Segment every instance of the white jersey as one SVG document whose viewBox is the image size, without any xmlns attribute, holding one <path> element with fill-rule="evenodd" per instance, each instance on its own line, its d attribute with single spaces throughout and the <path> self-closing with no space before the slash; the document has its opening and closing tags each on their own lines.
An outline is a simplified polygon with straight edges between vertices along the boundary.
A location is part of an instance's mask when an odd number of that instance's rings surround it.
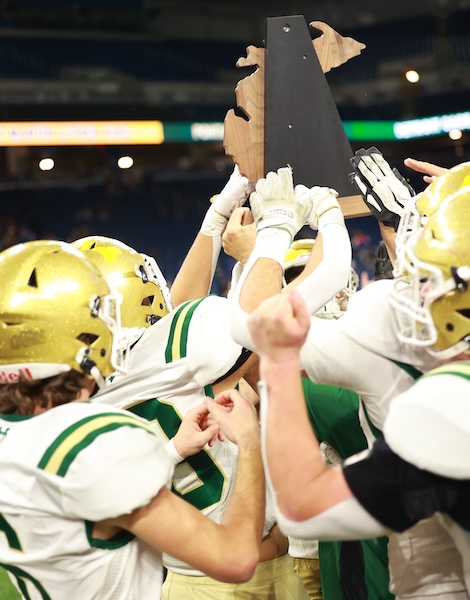
<svg viewBox="0 0 470 600">
<path fill-rule="evenodd" d="M 392 404 L 384 426 L 384 433 L 388 444 L 395 453 L 405 460 L 420 468 L 440 476 L 460 480 L 470 480 L 470 464 L 468 459 L 470 455 L 470 362 L 458 361 L 443 365 L 427 373 L 407 392 L 398 397 Z M 439 441 L 436 445 L 437 434 Z"/>
<path fill-rule="evenodd" d="M 24 597 L 33 600 L 154 600 L 160 598 L 162 575 L 161 554 L 150 549 L 126 531 L 106 542 L 93 537 L 93 523 L 125 514 L 148 503 L 162 487 L 169 485 L 173 465 L 151 424 L 124 411 L 83 402 L 73 402 L 52 409 L 36 416 L 0 415 L 0 554 L 0 562 Z"/>
<path fill-rule="evenodd" d="M 437 361 L 424 349 L 416 349 L 400 342 L 397 338 L 394 327 L 394 314 L 388 300 L 391 282 L 387 279 L 370 284 L 350 298 L 347 312 L 338 320 L 329 320 L 313 317 L 308 337 L 301 351 L 302 365 L 310 379 L 318 383 L 334 385 L 355 391 L 361 398 L 366 411 L 368 424 L 381 431 L 392 399 L 409 388 L 422 373 L 438 365 Z"/>
<path fill-rule="evenodd" d="M 175 436 L 185 412 L 200 404 L 204 397 L 212 394 L 211 385 L 230 371 L 246 354 L 241 346 L 233 341 L 229 333 L 228 300 L 217 296 L 209 296 L 200 300 L 185 303 L 146 330 L 130 351 L 128 371 L 126 375 L 119 374 L 92 399 L 97 402 L 107 403 L 128 409 L 156 424 L 164 441 Z M 227 440 L 223 442 L 216 441 L 212 448 L 207 447 L 197 454 L 186 459 L 176 466 L 173 477 L 173 491 L 192 504 L 214 521 L 220 523 L 226 507 L 234 480 L 238 450 L 236 445 Z M 200 571 L 168 555 L 164 555 L 164 565 L 171 570 L 188 575 L 203 575 Z M 268 503 L 265 531 L 266 535 L 274 524 L 273 508 Z"/>
<path fill-rule="evenodd" d="M 470 467 L 468 459 L 470 455 L 470 362 L 452 362 L 431 371 L 422 378 L 406 393 L 402 395 L 393 402 L 384 427 L 384 432 L 387 442 L 394 452 L 403 459 L 420 468 L 440 476 L 460 480 L 470 480 Z M 454 541 L 462 556 L 467 591 L 470 595 L 470 520 L 467 506 L 465 512 L 460 511 L 440 516 L 440 520 Z"/>
<path fill-rule="evenodd" d="M 350 298 L 345 316 L 336 321 L 313 318 L 307 340 L 301 351 L 302 365 L 310 379 L 318 383 L 335 385 L 355 391 L 361 398 L 360 421 L 369 444 L 381 435 L 388 412 L 394 398 L 410 389 L 419 375 L 436 367 L 439 363 L 423 348 L 417 348 L 399 341 L 396 334 L 394 312 L 389 302 L 389 293 L 394 281 L 382 280 L 370 284 Z M 423 521 L 402 534 L 389 535 L 390 590 L 397 596 L 432 596 L 441 593 L 458 592 L 464 589 L 461 571 L 447 570 L 447 566 L 458 562 L 459 556 L 451 539 L 443 529 L 437 517 Z"/>
</svg>

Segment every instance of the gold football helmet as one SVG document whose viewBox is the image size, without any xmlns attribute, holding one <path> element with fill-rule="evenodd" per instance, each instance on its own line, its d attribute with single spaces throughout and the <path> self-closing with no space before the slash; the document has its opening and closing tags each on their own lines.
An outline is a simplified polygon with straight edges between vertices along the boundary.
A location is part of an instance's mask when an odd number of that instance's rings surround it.
<svg viewBox="0 0 470 600">
<path fill-rule="evenodd" d="M 108 285 L 98 270 L 79 252 L 69 244 L 50 240 L 28 242 L 11 247 L 0 254 L 0 279 L 2 283 L 2 291 L 0 295 L 0 383 L 16 382 L 22 374 L 29 379 L 42 379 L 73 369 L 95 379 L 100 385 L 106 377 L 121 366 L 113 344 L 113 335 L 119 336 L 119 313 L 118 298 L 112 294 Z"/>
<path fill-rule="evenodd" d="M 394 276 L 398 277 L 404 274 L 404 261 L 407 262 L 403 255 L 404 248 L 408 239 L 413 235 L 417 233 L 426 222 L 429 217 L 435 212 L 443 200 L 452 195 L 460 189 L 470 185 L 470 162 L 466 162 L 455 166 L 444 175 L 439 177 L 428 186 L 424 191 L 412 198 L 410 202 L 404 207 L 404 213 L 401 217 L 396 236 L 396 248 L 397 258 L 394 270 Z"/>
<path fill-rule="evenodd" d="M 306 264 L 309 258 L 313 248 L 315 240 L 311 238 L 294 240 L 286 253 L 284 263 L 284 279 L 287 284 L 294 279 L 302 270 Z M 359 284 L 359 278 L 357 272 L 351 267 L 350 275 L 347 286 L 317 312 L 317 316 L 328 318 L 339 318 L 347 309 L 348 298 L 356 292 Z"/>
<path fill-rule="evenodd" d="M 284 271 L 285 273 L 294 268 L 299 267 L 304 267 L 308 260 L 312 251 L 315 241 L 312 237 L 307 239 L 297 239 L 292 242 L 285 256 L 284 263 Z"/>
<path fill-rule="evenodd" d="M 397 316 L 398 335 L 401 340 L 414 345 L 428 347 L 430 352 L 440 359 L 452 358 L 470 348 L 470 256 L 468 223 L 470 222 L 470 180 L 469 185 L 460 188 L 440 203 L 439 207 L 429 217 L 419 233 L 409 239 L 404 249 L 405 269 L 407 274 L 395 280 L 391 295 L 391 301 Z"/>
<path fill-rule="evenodd" d="M 173 309 L 167 284 L 154 259 L 138 252 L 118 240 L 102 236 L 89 236 L 76 241 L 71 244 L 82 251 L 98 268 L 104 276 L 110 286 L 122 295 L 121 316 L 123 328 L 136 328 L 149 327 Z"/>
</svg>

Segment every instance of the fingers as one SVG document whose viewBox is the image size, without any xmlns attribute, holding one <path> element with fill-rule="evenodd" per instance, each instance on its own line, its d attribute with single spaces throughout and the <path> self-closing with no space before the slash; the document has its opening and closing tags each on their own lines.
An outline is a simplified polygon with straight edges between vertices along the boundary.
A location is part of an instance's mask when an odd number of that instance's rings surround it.
<svg viewBox="0 0 470 600">
<path fill-rule="evenodd" d="M 200 438 L 201 446 L 207 444 L 211 447 L 213 446 L 218 437 L 219 430 L 219 426 L 216 422 L 208 427 L 203 431 L 199 434 Z"/>
<path fill-rule="evenodd" d="M 228 389 L 218 394 L 213 400 L 219 405 L 229 409 L 233 408 L 234 401 L 242 395 L 235 389 Z"/>
<path fill-rule="evenodd" d="M 248 207 L 238 207 L 234 209 L 234 210 L 231 216 L 230 216 L 226 230 L 232 227 L 237 226 L 242 226 L 247 213 L 252 213 Z"/>
<path fill-rule="evenodd" d="M 293 315 L 297 321 L 299 325 L 303 328 L 309 328 L 311 323 L 311 318 L 307 306 L 305 302 L 298 291 L 294 287 L 291 291 L 288 296 L 288 298 L 292 307 Z"/>
<path fill-rule="evenodd" d="M 409 157 L 404 160 L 405 167 L 406 166 L 417 172 L 421 173 L 425 175 L 424 180 L 429 183 L 435 178 L 441 176 L 449 170 L 447 169 L 429 162 L 421 161 Z"/>
<path fill-rule="evenodd" d="M 190 417 L 195 421 L 201 421 L 203 417 L 207 416 L 209 412 L 207 408 L 204 404 L 203 402 L 195 407 L 187 411 L 186 415 Z"/>
</svg>

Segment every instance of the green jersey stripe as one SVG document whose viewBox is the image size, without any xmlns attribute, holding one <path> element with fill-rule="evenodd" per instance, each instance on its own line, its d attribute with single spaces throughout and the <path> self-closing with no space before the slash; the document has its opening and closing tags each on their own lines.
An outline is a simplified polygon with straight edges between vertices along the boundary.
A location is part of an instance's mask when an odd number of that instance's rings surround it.
<svg viewBox="0 0 470 600">
<path fill-rule="evenodd" d="M 59 476 L 64 477 L 70 465 L 79 452 L 91 444 L 94 439 L 103 433 L 125 426 L 145 429 L 154 436 L 155 433 L 151 425 L 141 421 L 129 414 L 109 413 L 100 413 L 83 419 L 72 425 L 58 436 L 45 452 L 38 464 L 38 468 Z"/>
<path fill-rule="evenodd" d="M 199 305 L 205 298 L 188 302 L 183 304 L 177 311 L 172 321 L 168 340 L 165 352 L 165 358 L 167 364 L 185 357 L 187 353 L 187 342 L 189 325 L 194 312 Z"/>
</svg>

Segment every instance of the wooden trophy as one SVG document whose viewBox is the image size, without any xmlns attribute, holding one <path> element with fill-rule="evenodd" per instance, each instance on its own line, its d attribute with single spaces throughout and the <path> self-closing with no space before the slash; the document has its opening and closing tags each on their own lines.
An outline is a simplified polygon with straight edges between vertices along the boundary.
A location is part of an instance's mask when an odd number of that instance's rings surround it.
<svg viewBox="0 0 470 600">
<path fill-rule="evenodd" d="M 238 116 L 233 109 L 229 110 L 224 121 L 224 150 L 238 165 L 241 173 L 254 183 L 268 172 L 289 165 L 293 168 L 294 182 L 311 187 L 315 185 L 331 187 L 339 192 L 339 202 L 345 218 L 370 215 L 370 211 L 350 179 L 352 151 L 324 74 L 361 53 L 365 46 L 351 38 L 345 38 L 323 22 L 314 21 L 309 25 L 322 33 L 313 41 L 303 15 L 266 19 L 266 48 L 248 46 L 246 58 L 239 58 L 236 67 L 257 66 L 256 70 L 238 83 L 235 90 L 237 106 L 247 117 Z"/>
</svg>

